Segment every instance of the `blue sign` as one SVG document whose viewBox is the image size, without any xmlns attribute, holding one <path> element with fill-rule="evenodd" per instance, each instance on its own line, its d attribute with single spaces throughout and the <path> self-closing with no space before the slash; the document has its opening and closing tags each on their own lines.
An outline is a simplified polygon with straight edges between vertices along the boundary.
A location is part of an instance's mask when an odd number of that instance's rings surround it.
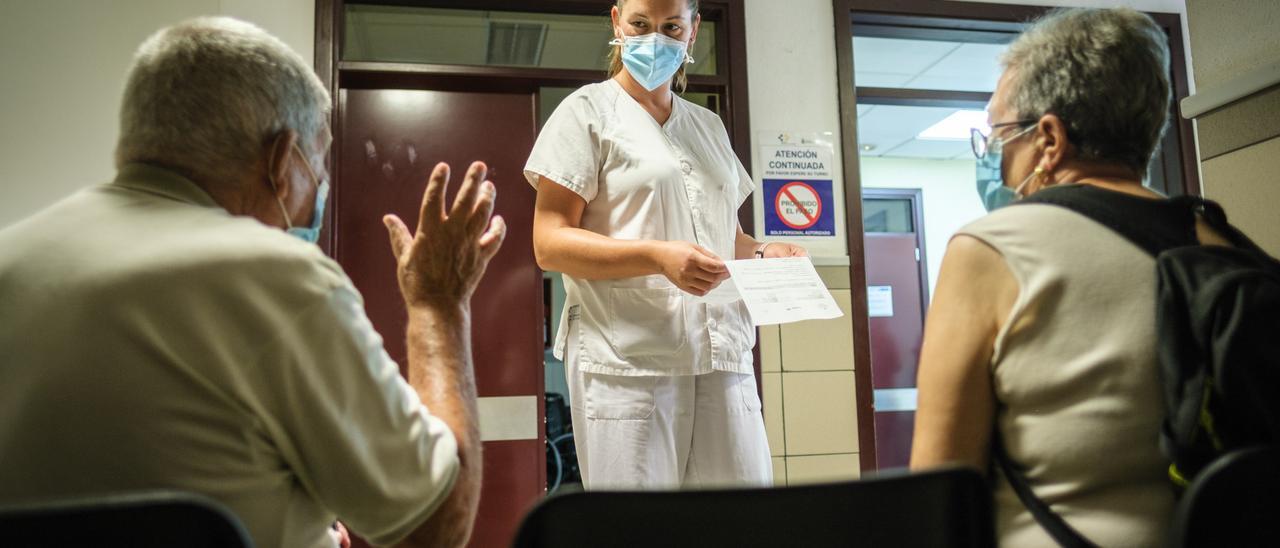
<svg viewBox="0 0 1280 548">
<path fill-rule="evenodd" d="M 764 179 L 763 184 L 766 210 L 765 215 L 765 236 L 804 237 L 826 237 L 833 236 L 835 227 L 834 216 L 834 205 L 832 197 L 833 180 L 781 179 Z"/>
</svg>

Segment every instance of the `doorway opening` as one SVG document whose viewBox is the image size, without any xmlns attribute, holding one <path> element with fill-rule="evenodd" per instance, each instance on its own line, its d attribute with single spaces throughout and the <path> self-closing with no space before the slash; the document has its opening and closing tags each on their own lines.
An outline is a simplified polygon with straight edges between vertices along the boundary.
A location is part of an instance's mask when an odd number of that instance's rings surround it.
<svg viewBox="0 0 1280 548">
<path fill-rule="evenodd" d="M 986 129 L 986 108 L 1000 73 L 999 57 L 1025 24 L 1048 11 L 1049 7 L 927 0 L 888 4 L 871 0 L 835 0 L 837 31 L 837 59 L 842 85 L 840 90 L 847 218 L 862 221 L 849 227 L 850 277 L 855 288 L 854 311 L 855 362 L 872 364 L 858 371 L 858 411 L 875 419 L 860 422 L 860 440 L 864 448 L 863 469 L 893 468 L 907 465 L 913 424 L 909 416 L 915 409 L 915 373 L 924 318 L 947 242 L 958 229 L 986 213 L 975 189 L 975 161 L 969 142 L 969 128 Z M 1167 195 L 1199 194 L 1192 127 L 1173 113 L 1170 126 L 1151 163 L 1147 186 Z M 908 278 L 905 243 L 899 249 L 886 245 L 879 214 L 889 214 L 878 189 L 905 189 L 918 193 L 920 253 L 920 277 Z M 1171 78 L 1176 99 L 1188 93 L 1178 14 L 1150 14 L 1170 34 Z M 899 262 L 900 281 L 885 282 L 885 269 Z M 920 317 L 914 318 L 914 294 L 920 295 Z M 905 309 L 913 312 L 910 320 L 898 317 Z M 919 291 L 904 291 L 899 285 L 918 286 Z M 884 316 L 891 305 L 894 317 Z M 867 294 L 857 291 L 865 283 Z"/>
<path fill-rule="evenodd" d="M 365 298 L 366 309 L 391 356 L 404 364 L 404 314 L 380 216 L 394 211 L 411 225 L 416 222 L 427 173 L 440 160 L 453 166 L 453 191 L 470 161 L 483 159 L 500 194 L 496 212 L 507 220 L 508 236 L 472 300 L 472 331 L 485 475 L 472 546 L 508 546 L 524 513 L 566 478 L 565 438 L 568 413 L 547 405 L 565 392 L 562 366 L 548 356 L 565 298 L 559 276 L 538 270 L 532 251 L 531 227 L 535 193 L 522 175 L 524 163 L 544 120 L 573 89 L 606 79 L 611 3 L 594 0 L 316 0 L 316 70 L 333 94 L 333 192 L 320 246 L 343 266 Z M 702 0 L 700 11 L 703 21 L 685 98 L 719 113 L 742 164 L 751 166 L 746 101 L 745 35 L 741 0 Z M 751 229 L 750 206 L 740 213 L 744 228 Z"/>
</svg>

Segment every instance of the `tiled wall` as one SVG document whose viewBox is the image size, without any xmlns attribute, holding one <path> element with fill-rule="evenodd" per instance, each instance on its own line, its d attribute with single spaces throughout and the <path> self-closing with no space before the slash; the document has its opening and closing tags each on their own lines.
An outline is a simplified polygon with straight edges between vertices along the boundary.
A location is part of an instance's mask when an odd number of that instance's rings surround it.
<svg viewBox="0 0 1280 548">
<path fill-rule="evenodd" d="M 776 483 L 780 485 L 852 479 L 859 477 L 859 458 L 849 283 L 847 266 L 819 266 L 818 270 L 845 315 L 835 320 L 812 321 L 760 328 L 765 418 L 773 461 Z"/>
</svg>

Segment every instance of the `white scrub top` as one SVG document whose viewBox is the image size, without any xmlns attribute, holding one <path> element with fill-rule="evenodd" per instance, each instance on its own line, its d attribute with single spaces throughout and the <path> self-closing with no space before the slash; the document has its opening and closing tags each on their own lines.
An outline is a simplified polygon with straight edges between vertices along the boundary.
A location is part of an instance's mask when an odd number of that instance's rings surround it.
<svg viewBox="0 0 1280 548">
<path fill-rule="evenodd" d="M 543 127 L 523 173 L 535 187 L 542 176 L 578 194 L 587 202 L 580 228 L 616 239 L 696 242 L 726 261 L 734 258 L 738 210 L 755 186 L 730 146 L 724 125 L 715 113 L 675 96 L 670 119 L 662 126 L 613 80 L 581 87 L 562 102 Z M 636 376 L 669 376 L 707 373 L 714 370 L 751 374 L 755 332 L 742 302 L 725 305 L 706 304 L 677 288 L 663 275 L 607 280 L 582 280 L 564 274 L 567 297 L 554 354 L 562 358 L 569 329 L 577 329 L 577 359 L 583 372 Z M 577 307 L 573 320 L 568 322 L 570 308 Z"/>
</svg>

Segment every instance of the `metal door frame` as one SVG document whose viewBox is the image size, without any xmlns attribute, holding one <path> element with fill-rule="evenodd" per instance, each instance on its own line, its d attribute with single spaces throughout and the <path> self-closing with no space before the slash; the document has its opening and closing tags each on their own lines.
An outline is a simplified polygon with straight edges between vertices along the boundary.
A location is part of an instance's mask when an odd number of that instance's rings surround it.
<svg viewBox="0 0 1280 548">
<path fill-rule="evenodd" d="M 346 4 L 371 4 L 478 10 L 511 11 L 608 16 L 610 4 L 596 0 L 315 0 L 315 70 L 333 98 L 330 124 L 335 137 L 341 136 L 342 89 L 402 89 L 475 92 L 524 90 L 532 93 L 536 102 L 541 87 L 576 87 L 605 80 L 604 71 L 490 66 L 343 61 L 341 56 Z M 718 75 L 689 75 L 688 91 L 719 93 L 721 100 L 720 113 L 734 150 L 744 166 L 752 166 L 748 102 L 744 0 L 702 0 L 700 9 L 703 19 L 717 22 L 716 48 Z M 324 252 L 334 258 L 337 247 L 336 206 L 344 198 L 336 184 L 331 207 L 327 208 L 319 244 Z M 748 201 L 739 211 L 739 222 L 748 233 L 755 229 L 752 206 Z M 340 173 L 339 158 L 331 154 L 328 165 L 330 173 Z M 545 401 L 539 396 L 538 424 L 545 424 Z M 760 359 L 757 345 L 754 358 L 757 377 L 760 372 Z M 545 462 L 538 469 L 545 471 Z"/>
<path fill-rule="evenodd" d="M 855 364 L 870 364 L 869 331 L 861 201 L 862 192 L 857 136 L 857 102 L 881 90 L 872 88 L 855 89 L 853 44 L 854 26 L 868 24 L 893 25 L 930 32 L 948 30 L 970 38 L 986 33 L 1018 31 L 1023 23 L 1047 13 L 1053 7 L 947 0 L 832 0 L 838 81 L 847 239 L 850 262 L 849 272 L 852 291 L 852 316 Z M 876 471 L 873 398 L 869 368 L 858 366 L 855 370 L 861 470 Z M 1147 13 L 1168 33 L 1174 103 L 1188 95 L 1188 76 L 1182 38 L 1181 15 L 1174 13 Z M 1177 134 L 1177 147 L 1165 147 L 1166 154 L 1178 151 L 1186 194 L 1199 195 L 1201 190 L 1194 133 L 1192 122 L 1175 116 L 1168 129 Z M 985 103 L 989 94 L 939 93 L 932 90 L 911 90 L 900 94 L 900 98 L 927 101 Z"/>
</svg>

